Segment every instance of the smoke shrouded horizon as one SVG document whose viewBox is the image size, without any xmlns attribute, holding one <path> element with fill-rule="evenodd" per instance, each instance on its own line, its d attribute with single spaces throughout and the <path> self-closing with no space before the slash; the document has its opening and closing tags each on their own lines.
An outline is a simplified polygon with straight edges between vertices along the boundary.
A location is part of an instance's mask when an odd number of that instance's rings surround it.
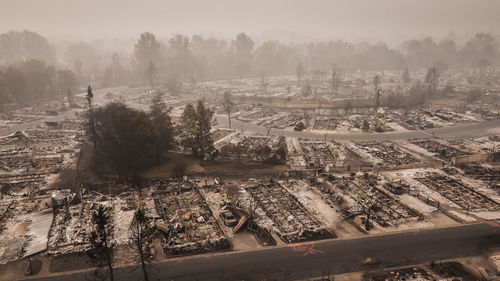
<svg viewBox="0 0 500 281">
<path fill-rule="evenodd" d="M 70 0 L 0 0 L 0 34 L 12 30 L 31 30 L 55 40 L 92 40 L 98 38 L 108 39 L 137 37 L 141 32 L 148 31 L 155 33 L 159 38 L 167 38 L 177 33 L 189 35 L 198 34 L 228 39 L 240 32 L 246 32 L 258 42 L 274 39 L 289 43 L 319 40 L 381 41 L 393 46 L 411 38 L 455 36 L 458 41 L 477 32 L 496 33 L 496 28 L 500 23 L 500 1 L 488 0 L 444 0 L 436 1 L 380 0 L 374 1 L 352 0 L 329 1 L 325 0 L 300 1 L 290 0 L 276 0 L 272 1 L 258 0 L 250 1 L 228 0 L 202 1 L 189 0 L 179 1 L 149 0 L 143 1 L 121 0 L 88 0 L 84 1 Z"/>
</svg>

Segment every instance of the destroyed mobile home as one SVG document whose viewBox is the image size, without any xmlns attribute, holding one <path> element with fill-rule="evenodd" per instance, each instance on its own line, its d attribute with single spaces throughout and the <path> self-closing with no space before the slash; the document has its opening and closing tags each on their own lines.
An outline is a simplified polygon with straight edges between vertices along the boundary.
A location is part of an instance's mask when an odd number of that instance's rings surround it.
<svg viewBox="0 0 500 281">
<path fill-rule="evenodd" d="M 184 182 L 162 181 L 155 183 L 152 191 L 152 195 L 157 213 L 161 218 L 155 222 L 163 232 L 165 236 L 162 240 L 163 246 L 167 254 L 173 255 L 199 253 L 216 250 L 229 249 L 231 246 L 220 226 L 204 199 L 195 183 L 188 181 Z"/>
</svg>

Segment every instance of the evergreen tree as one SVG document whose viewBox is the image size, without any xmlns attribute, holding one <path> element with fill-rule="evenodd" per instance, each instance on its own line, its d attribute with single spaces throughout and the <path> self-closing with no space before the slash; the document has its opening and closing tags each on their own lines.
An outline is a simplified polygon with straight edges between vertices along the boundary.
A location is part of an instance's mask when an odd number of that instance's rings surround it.
<svg viewBox="0 0 500 281">
<path fill-rule="evenodd" d="M 199 156 L 204 157 L 213 147 L 213 141 L 211 137 L 211 121 L 213 116 L 213 112 L 210 108 L 206 108 L 202 100 L 198 101 L 196 112 L 197 114 L 197 140 L 199 144 Z"/>
<path fill-rule="evenodd" d="M 149 113 L 153 129 L 152 130 L 152 135 L 155 148 L 156 157 L 156 161 L 159 163 L 161 159 L 161 153 L 167 151 L 172 147 L 173 137 L 173 128 L 171 119 L 170 114 L 171 109 L 163 102 L 163 94 L 157 92 L 153 97 L 152 102 Z"/>
<path fill-rule="evenodd" d="M 181 120 L 178 129 L 178 133 L 181 139 L 181 145 L 186 149 L 191 150 L 192 154 L 196 155 L 198 148 L 196 144 L 196 122 L 197 124 L 196 110 L 192 104 L 187 104 L 181 116 Z"/>
<path fill-rule="evenodd" d="M 213 115 L 213 111 L 210 109 L 205 107 L 203 101 L 199 100 L 197 104 L 196 109 L 192 104 L 188 104 L 185 108 L 181 116 L 181 122 L 178 128 L 182 146 L 186 149 L 191 151 L 194 156 L 202 159 L 213 147 L 213 141 L 210 134 L 211 126 L 211 122 Z"/>
</svg>

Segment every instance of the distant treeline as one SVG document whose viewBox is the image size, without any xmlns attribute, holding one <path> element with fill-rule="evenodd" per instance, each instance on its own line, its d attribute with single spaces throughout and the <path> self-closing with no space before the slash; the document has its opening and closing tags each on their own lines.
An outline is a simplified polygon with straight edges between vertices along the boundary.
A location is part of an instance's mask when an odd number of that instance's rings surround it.
<svg viewBox="0 0 500 281">
<path fill-rule="evenodd" d="M 483 68 L 490 65 L 500 65 L 500 45 L 498 39 L 487 33 L 478 33 L 463 44 L 458 44 L 452 39 L 435 40 L 429 37 L 423 39 L 406 41 L 397 48 L 390 48 L 384 43 L 375 44 L 366 42 L 355 44 L 339 40 L 335 41 L 320 41 L 296 44 L 283 44 L 277 41 L 267 41 L 257 46 L 252 39 L 244 33 L 240 33 L 231 41 L 197 35 L 191 37 L 176 35 L 168 40 L 162 41 L 153 34 L 148 32 L 140 34 L 134 46 L 130 46 L 130 52 L 105 49 L 100 43 L 74 42 L 56 48 L 45 38 L 33 32 L 27 31 L 11 31 L 0 35 L 0 64 L 6 66 L 20 63 L 29 59 L 36 59 L 44 61 L 46 65 L 70 69 L 81 84 L 98 83 L 102 86 L 110 86 L 137 83 L 155 84 L 160 81 L 174 88 L 177 81 L 199 82 L 209 78 L 257 76 L 266 76 L 284 74 L 294 74 L 298 72 L 341 70 L 404 70 L 407 66 L 411 70 L 431 67 L 436 64 L 457 67 L 463 66 Z"/>
<path fill-rule="evenodd" d="M 50 98 L 57 96 L 67 95 L 70 99 L 76 92 L 78 85 L 78 81 L 71 70 L 63 69 L 58 70 L 53 66 L 47 66 L 44 61 L 35 59 L 28 60 L 14 64 L 4 68 L 0 68 L 0 111 L 1 113 L 5 104 L 14 103 L 26 105 L 39 100 Z"/>
</svg>

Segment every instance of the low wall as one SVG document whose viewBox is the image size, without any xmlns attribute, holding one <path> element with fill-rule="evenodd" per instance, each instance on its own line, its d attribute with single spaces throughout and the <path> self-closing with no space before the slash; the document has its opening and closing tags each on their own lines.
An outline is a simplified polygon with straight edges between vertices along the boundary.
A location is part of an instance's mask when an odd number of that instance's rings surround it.
<svg viewBox="0 0 500 281">
<path fill-rule="evenodd" d="M 468 163 L 483 162 L 499 162 L 500 160 L 500 152 L 494 152 L 490 153 L 484 153 L 465 156 L 457 157 L 453 157 L 451 161 L 454 166 L 456 166 L 463 165 Z"/>
</svg>

